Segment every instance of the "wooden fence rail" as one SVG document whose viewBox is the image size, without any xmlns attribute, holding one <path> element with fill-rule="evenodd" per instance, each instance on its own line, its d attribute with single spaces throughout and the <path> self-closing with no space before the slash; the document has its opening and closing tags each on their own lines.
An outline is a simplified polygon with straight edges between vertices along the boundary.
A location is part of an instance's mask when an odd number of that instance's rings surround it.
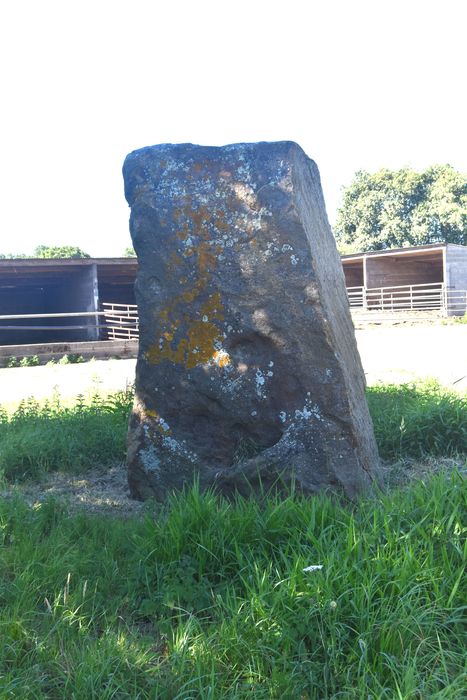
<svg viewBox="0 0 467 700">
<path fill-rule="evenodd" d="M 137 305 L 131 305 L 108 303 L 102 303 L 105 315 L 106 331 L 108 339 L 139 339 L 139 323 Z"/>
<path fill-rule="evenodd" d="M 444 283 L 431 283 L 427 284 L 393 286 L 391 287 L 367 288 L 363 287 L 347 287 L 347 295 L 351 309 L 357 309 L 391 311 L 405 310 L 422 311 L 426 310 L 453 311 L 463 312 L 467 311 L 467 290 L 458 290 L 448 289 Z"/>
</svg>

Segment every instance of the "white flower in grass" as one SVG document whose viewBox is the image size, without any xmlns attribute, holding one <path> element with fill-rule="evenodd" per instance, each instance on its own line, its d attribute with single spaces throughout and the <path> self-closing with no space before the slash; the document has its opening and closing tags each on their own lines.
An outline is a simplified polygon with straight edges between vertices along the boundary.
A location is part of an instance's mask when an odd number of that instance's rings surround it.
<svg viewBox="0 0 467 700">
<path fill-rule="evenodd" d="M 311 572 L 321 570 L 323 569 L 323 565 L 311 565 L 309 566 L 304 568 L 303 571 L 304 572 Z"/>
</svg>

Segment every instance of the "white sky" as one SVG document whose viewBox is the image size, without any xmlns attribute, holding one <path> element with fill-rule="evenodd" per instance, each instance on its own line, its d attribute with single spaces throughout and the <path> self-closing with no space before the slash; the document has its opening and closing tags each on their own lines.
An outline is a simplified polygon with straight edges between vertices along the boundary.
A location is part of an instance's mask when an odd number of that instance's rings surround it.
<svg viewBox="0 0 467 700">
<path fill-rule="evenodd" d="M 348 185 L 357 169 L 399 168 L 408 165 L 420 169 L 434 163 L 447 163 L 467 173 L 466 118 L 466 49 L 467 3 L 463 0 L 235 0 L 0 0 L 1 127 L 0 132 L 0 252 L 32 252 L 36 245 L 78 245 L 93 256 L 120 255 L 131 242 L 128 231 L 129 210 L 124 199 L 121 167 L 126 153 L 139 147 L 164 142 L 188 142 L 216 145 L 242 141 L 296 140 L 319 165 L 330 221 L 334 220 L 342 186 Z"/>
</svg>

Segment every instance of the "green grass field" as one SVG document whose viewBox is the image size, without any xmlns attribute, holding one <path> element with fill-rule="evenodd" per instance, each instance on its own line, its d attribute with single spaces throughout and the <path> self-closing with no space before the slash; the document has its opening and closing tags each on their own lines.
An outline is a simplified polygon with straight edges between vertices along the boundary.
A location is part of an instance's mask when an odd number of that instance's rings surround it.
<svg viewBox="0 0 467 700">
<path fill-rule="evenodd" d="M 466 399 L 432 384 L 370 388 L 368 397 L 380 451 L 387 460 L 432 455 L 454 455 L 460 471 L 444 472 L 377 497 L 346 505 L 324 494 L 307 500 L 294 495 L 282 501 L 272 497 L 260 504 L 251 500 L 226 501 L 212 493 L 200 494 L 195 487 L 163 506 L 148 505 L 142 516 L 123 519 L 84 512 L 71 515 L 65 500 L 48 500 L 30 507 L 18 494 L 0 500 L 0 699 L 199 700 L 256 699 L 457 700 L 466 696 L 466 511 L 465 461 L 467 424 Z M 108 466 L 123 459 L 131 392 L 64 407 L 58 400 L 41 406 L 30 400 L 11 415 L 0 413 L 0 464 L 6 488 L 11 482 L 41 479 L 48 471 L 80 472 L 95 466 Z M 304 572 L 309 565 L 323 568 Z"/>
<path fill-rule="evenodd" d="M 460 475 L 437 477 L 381 499 L 345 507 L 329 498 L 270 500 L 262 506 L 249 500 L 227 503 L 210 494 L 200 495 L 195 489 L 174 499 L 165 510 L 126 521 L 82 514 L 69 517 L 64 506 L 52 500 L 32 509 L 19 500 L 0 502 L 0 698 L 197 699 L 288 698 L 292 699 L 351 698 L 458 699 L 466 696 L 465 617 L 466 491 Z M 311 564 L 323 566 L 322 570 L 302 571 Z"/>
</svg>

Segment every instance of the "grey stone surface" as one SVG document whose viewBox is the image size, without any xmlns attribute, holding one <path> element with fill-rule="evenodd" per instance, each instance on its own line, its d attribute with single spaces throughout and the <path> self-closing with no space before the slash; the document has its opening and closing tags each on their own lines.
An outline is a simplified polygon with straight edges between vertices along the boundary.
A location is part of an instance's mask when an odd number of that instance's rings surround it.
<svg viewBox="0 0 467 700">
<path fill-rule="evenodd" d="M 364 396 L 364 378 L 348 308 L 341 264 L 326 215 L 317 167 L 294 142 L 278 142 L 205 147 L 188 144 L 152 146 L 129 154 L 124 165 L 125 195 L 131 207 L 130 229 L 139 264 L 136 290 L 140 319 L 140 347 L 136 373 L 136 399 L 129 427 L 127 463 L 130 489 L 133 497 L 164 499 L 168 493 L 198 478 L 203 488 L 214 486 L 226 494 L 270 487 L 279 481 L 286 490 L 293 480 L 297 489 L 309 494 L 327 486 L 353 497 L 379 479 L 379 464 L 372 426 Z"/>
</svg>

